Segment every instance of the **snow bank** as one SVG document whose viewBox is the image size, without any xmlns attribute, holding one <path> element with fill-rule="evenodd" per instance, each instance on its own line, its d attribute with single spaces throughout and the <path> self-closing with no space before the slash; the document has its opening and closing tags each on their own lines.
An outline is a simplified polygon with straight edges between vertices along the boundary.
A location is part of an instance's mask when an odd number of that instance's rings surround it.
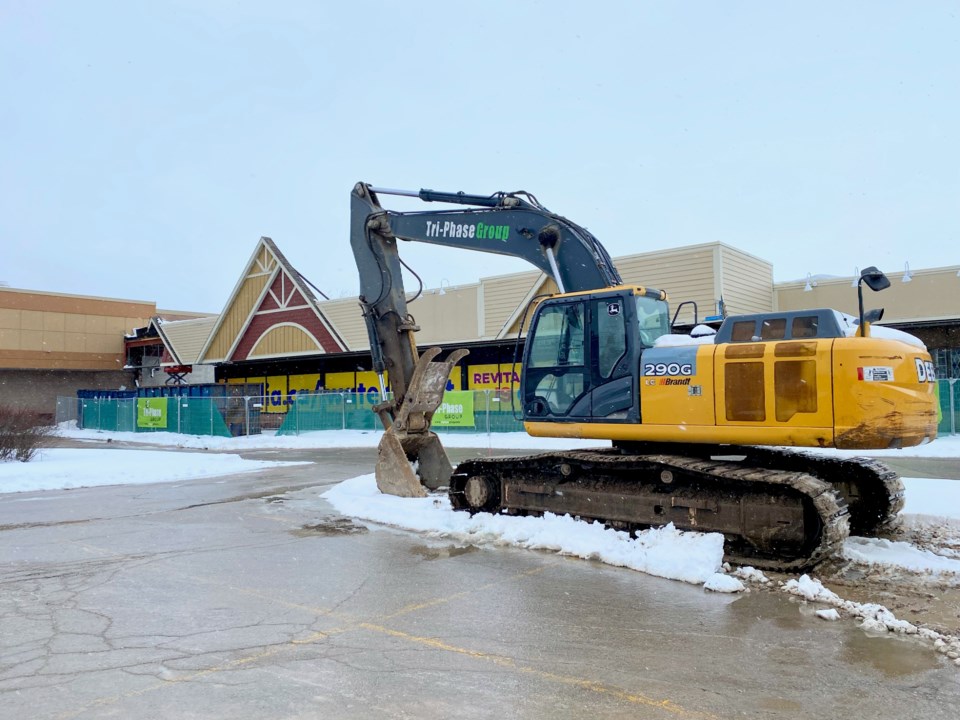
<svg viewBox="0 0 960 720">
<path fill-rule="evenodd" d="M 154 450 L 82 449 L 44 449 L 30 462 L 0 462 L 0 493 L 9 493 L 122 484 L 140 484 L 179 481 L 256 471 L 274 467 L 306 463 L 248 460 L 234 454 L 182 453 Z"/>
<path fill-rule="evenodd" d="M 520 517 L 479 513 L 475 515 L 454 511 L 445 495 L 416 499 L 399 498 L 381 494 L 376 486 L 374 474 L 344 481 L 322 495 L 343 515 L 474 544 L 510 545 L 531 549 L 546 550 L 628 568 L 661 577 L 696 584 L 712 583 L 710 589 L 722 592 L 734 592 L 745 589 L 739 581 L 727 582 L 716 577 L 722 565 L 723 537 L 719 534 L 705 534 L 679 531 L 672 524 L 642 532 L 633 540 L 627 533 L 606 528 L 601 524 L 579 521 L 568 516 Z"/>
<path fill-rule="evenodd" d="M 846 540 L 843 549 L 843 556 L 847 559 L 863 564 L 874 566 L 891 566 L 917 573 L 931 575 L 952 575 L 960 579 L 960 559 L 950 559 L 930 551 L 922 549 L 908 543 L 876 538 L 851 537 Z"/>
</svg>

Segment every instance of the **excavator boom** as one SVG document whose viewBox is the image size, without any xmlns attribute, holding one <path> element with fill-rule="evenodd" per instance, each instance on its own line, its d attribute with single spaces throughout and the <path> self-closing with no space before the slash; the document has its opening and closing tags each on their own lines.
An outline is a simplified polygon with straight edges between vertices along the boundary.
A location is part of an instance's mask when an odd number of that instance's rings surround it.
<svg viewBox="0 0 960 720">
<path fill-rule="evenodd" d="M 523 258 L 553 277 L 562 291 L 584 291 L 621 284 L 620 276 L 603 246 L 585 229 L 541 206 L 534 197 L 524 193 L 497 193 L 487 196 L 437 192 L 432 190 L 408 191 L 375 188 L 358 182 L 351 196 L 351 243 L 360 276 L 360 301 L 369 337 L 374 371 L 378 374 L 383 402 L 375 408 L 386 430 L 381 444 L 376 476 L 381 491 L 406 496 L 422 496 L 422 484 L 432 488 L 447 484 L 452 470 L 438 439 L 430 430 L 430 419 L 442 399 L 443 388 L 452 368 L 468 351 L 458 350 L 441 363 L 436 363 L 438 348 L 418 357 L 414 333 L 419 329 L 408 310 L 396 240 L 416 241 Z M 478 206 L 472 209 L 428 212 L 400 212 L 383 210 L 377 193 L 418 197 L 426 202 L 440 202 Z M 393 398 L 386 400 L 387 375 Z"/>
</svg>

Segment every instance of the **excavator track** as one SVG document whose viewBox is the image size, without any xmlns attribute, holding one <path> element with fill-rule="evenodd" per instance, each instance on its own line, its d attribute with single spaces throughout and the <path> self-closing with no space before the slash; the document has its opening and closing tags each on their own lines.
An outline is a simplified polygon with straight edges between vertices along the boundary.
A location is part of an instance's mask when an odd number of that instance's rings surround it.
<svg viewBox="0 0 960 720">
<path fill-rule="evenodd" d="M 750 446 L 731 446 L 669 445 L 641 445 L 647 452 L 652 446 L 657 452 L 669 451 L 686 456 L 720 458 L 737 457 L 739 462 L 749 466 L 806 473 L 831 484 L 846 503 L 849 511 L 851 535 L 871 537 L 894 526 L 905 503 L 905 489 L 898 473 L 876 459 L 865 457 L 837 458 L 800 450 Z M 630 448 L 636 452 L 637 445 Z"/>
<path fill-rule="evenodd" d="M 752 466 L 739 462 L 664 453 L 637 454 L 611 449 L 557 452 L 517 457 L 481 458 L 460 463 L 451 478 L 449 495 L 454 509 L 519 515 L 568 514 L 584 520 L 598 520 L 613 528 L 630 531 L 673 523 L 678 529 L 723 533 L 726 561 L 770 570 L 793 571 L 811 567 L 839 549 L 849 532 L 847 504 L 832 485 L 805 472 Z"/>
<path fill-rule="evenodd" d="M 827 457 L 804 451 L 780 451 L 770 448 L 751 448 L 744 461 L 752 465 L 769 466 L 803 472 L 830 483 L 846 502 L 850 515 L 850 533 L 857 536 L 873 536 L 895 525 L 905 502 L 905 489 L 898 473 L 880 461 L 865 457 L 841 458 Z"/>
</svg>

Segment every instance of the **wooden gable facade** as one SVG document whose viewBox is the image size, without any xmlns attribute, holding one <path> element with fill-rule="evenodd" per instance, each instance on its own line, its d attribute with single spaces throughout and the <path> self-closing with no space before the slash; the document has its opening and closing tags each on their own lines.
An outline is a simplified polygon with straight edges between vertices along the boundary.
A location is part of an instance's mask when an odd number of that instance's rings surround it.
<svg viewBox="0 0 960 720">
<path fill-rule="evenodd" d="M 199 361 L 205 363 L 238 362 L 346 352 L 347 347 L 333 326 L 318 308 L 316 299 L 297 271 L 289 263 L 270 238 L 262 237 L 200 354 Z"/>
</svg>

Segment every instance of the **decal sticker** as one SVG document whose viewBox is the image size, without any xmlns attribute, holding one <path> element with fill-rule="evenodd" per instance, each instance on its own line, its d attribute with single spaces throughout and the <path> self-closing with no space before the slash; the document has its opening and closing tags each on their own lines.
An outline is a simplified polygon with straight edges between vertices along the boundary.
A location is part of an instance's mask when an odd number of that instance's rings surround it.
<svg viewBox="0 0 960 720">
<path fill-rule="evenodd" d="M 892 367 L 884 366 L 873 366 L 871 367 L 864 367 L 858 368 L 858 379 L 863 381 L 878 382 L 894 382 L 894 371 Z"/>
<path fill-rule="evenodd" d="M 641 364 L 642 376 L 648 378 L 654 377 L 661 378 L 685 378 L 686 382 L 681 383 L 689 386 L 690 377 L 696 375 L 696 347 L 677 347 L 675 348 L 652 348 L 643 352 Z M 680 382 L 670 383 L 656 383 L 648 380 L 645 384 L 681 384 Z"/>
<path fill-rule="evenodd" d="M 932 383 L 936 381 L 936 372 L 934 364 L 929 361 L 925 361 L 920 358 L 915 358 L 915 362 L 919 383 L 927 382 Z"/>
<path fill-rule="evenodd" d="M 615 302 L 607 305 L 607 312 L 609 316 L 616 316 L 620 314 L 621 308 L 620 303 Z"/>
<path fill-rule="evenodd" d="M 487 240 L 499 240 L 505 242 L 510 238 L 510 225 L 490 225 L 482 222 L 478 223 L 459 223 L 448 221 L 434 221 L 426 220 L 426 238 L 463 238 Z"/>
</svg>

